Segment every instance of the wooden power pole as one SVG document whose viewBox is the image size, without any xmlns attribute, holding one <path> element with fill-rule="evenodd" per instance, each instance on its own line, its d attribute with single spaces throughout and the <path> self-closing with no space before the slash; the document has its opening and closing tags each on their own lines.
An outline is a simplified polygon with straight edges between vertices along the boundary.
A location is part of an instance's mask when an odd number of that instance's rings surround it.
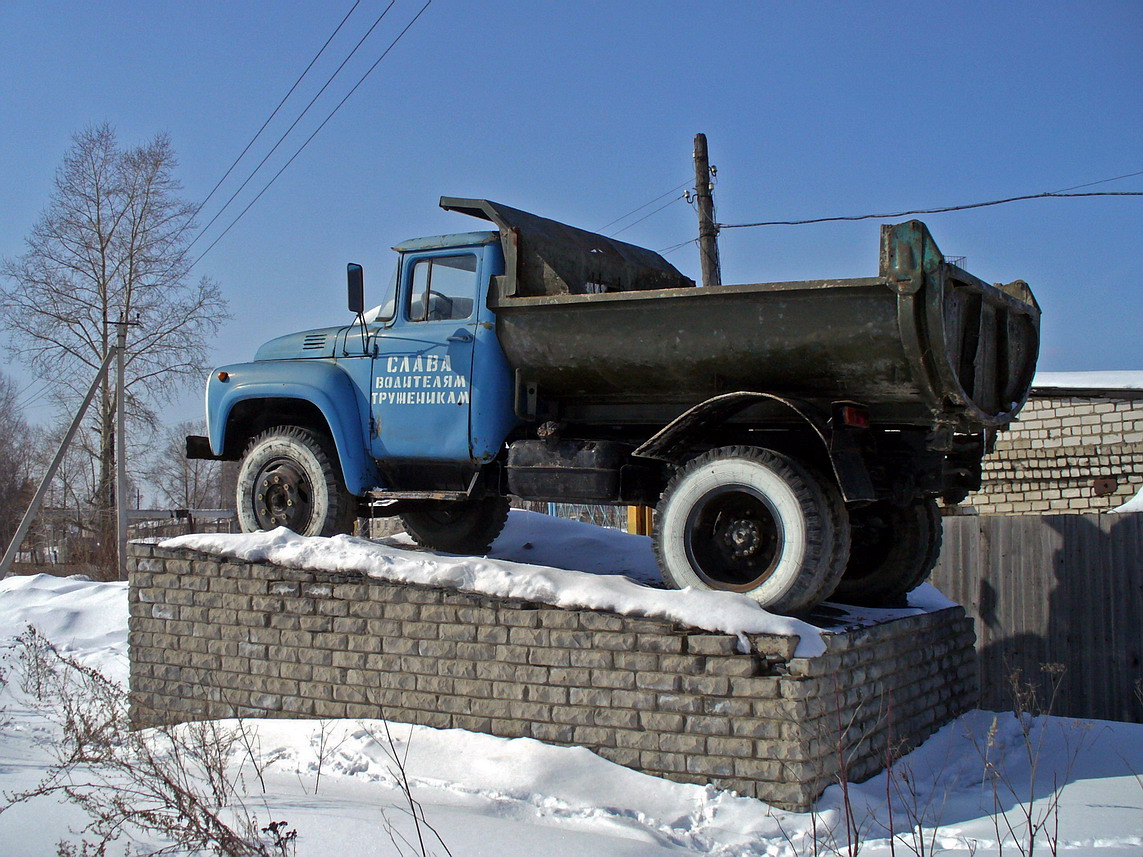
<svg viewBox="0 0 1143 857">
<path fill-rule="evenodd" d="M 703 286 L 721 285 L 721 274 L 717 239 L 718 229 L 714 216 L 713 189 L 714 170 L 709 164 L 706 135 L 699 132 L 694 139 L 695 190 L 699 223 L 699 242 L 702 282 Z"/>
<path fill-rule="evenodd" d="M 699 222 L 699 243 L 702 281 L 703 286 L 721 285 L 721 273 L 717 240 L 718 230 L 714 216 L 713 189 L 714 170 L 709 163 L 706 135 L 700 132 L 694 137 L 695 193 Z M 653 517 L 651 508 L 642 506 L 628 506 L 628 532 L 640 535 L 651 535 L 653 531 Z"/>
</svg>

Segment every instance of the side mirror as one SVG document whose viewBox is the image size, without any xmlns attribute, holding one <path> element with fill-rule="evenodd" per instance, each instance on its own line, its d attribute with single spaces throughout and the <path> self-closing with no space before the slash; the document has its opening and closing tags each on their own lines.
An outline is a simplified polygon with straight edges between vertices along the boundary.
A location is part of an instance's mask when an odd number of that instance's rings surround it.
<svg viewBox="0 0 1143 857">
<path fill-rule="evenodd" d="M 356 315 L 364 313 L 364 294 L 363 269 L 361 265 L 350 262 L 347 266 L 348 309 Z"/>
</svg>

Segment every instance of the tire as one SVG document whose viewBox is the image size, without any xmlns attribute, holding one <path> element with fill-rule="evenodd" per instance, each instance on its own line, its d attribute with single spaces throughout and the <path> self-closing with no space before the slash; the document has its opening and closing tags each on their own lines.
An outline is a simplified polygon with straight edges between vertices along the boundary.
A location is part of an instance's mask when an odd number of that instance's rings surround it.
<svg viewBox="0 0 1143 857">
<path fill-rule="evenodd" d="M 939 556 L 943 533 L 941 518 L 935 500 L 928 499 L 904 508 L 883 501 L 850 513 L 853 534 L 849 564 L 831 599 L 857 605 L 874 606 L 898 602 L 909 592 L 924 582 L 931 572 Z"/>
<path fill-rule="evenodd" d="M 302 536 L 327 536 L 351 532 L 356 519 L 357 500 L 344 486 L 337 460 L 325 438 L 310 430 L 294 426 L 279 426 L 266 431 L 251 440 L 242 457 L 237 480 L 237 509 L 240 526 L 245 533 L 285 526 Z"/>
<path fill-rule="evenodd" d="M 418 545 L 444 552 L 460 554 L 486 554 L 506 523 L 509 510 L 509 500 L 504 497 L 488 497 L 459 502 L 453 502 L 415 511 L 404 512 L 400 516 L 408 534 Z"/>
<path fill-rule="evenodd" d="M 715 449 L 688 462 L 670 481 L 659 502 L 654 547 L 664 581 L 676 587 L 734 591 L 748 595 L 769 611 L 785 613 L 804 612 L 833 591 L 846 567 L 849 543 L 848 519 L 838 489 L 783 455 L 768 450 L 737 446 Z"/>
</svg>

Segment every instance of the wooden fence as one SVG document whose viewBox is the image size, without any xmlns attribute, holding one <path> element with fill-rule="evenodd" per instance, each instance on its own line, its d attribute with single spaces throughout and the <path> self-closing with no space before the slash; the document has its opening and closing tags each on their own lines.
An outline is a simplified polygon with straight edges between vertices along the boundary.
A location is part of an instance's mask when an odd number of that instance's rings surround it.
<svg viewBox="0 0 1143 857">
<path fill-rule="evenodd" d="M 931 579 L 948 597 L 964 605 L 976 622 L 982 708 L 1010 711 L 1014 706 L 1012 677 L 1018 669 L 1021 682 L 1033 684 L 1042 708 L 1049 702 L 1054 679 L 1060 683 L 1051 711 L 1068 716 L 1143 722 L 1143 546 L 1143 514 L 945 517 L 943 554 Z"/>
</svg>

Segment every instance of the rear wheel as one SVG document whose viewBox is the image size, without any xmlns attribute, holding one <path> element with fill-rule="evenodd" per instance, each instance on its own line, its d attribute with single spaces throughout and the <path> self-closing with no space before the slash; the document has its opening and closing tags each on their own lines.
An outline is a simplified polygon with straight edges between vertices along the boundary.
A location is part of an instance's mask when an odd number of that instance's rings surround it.
<svg viewBox="0 0 1143 857">
<path fill-rule="evenodd" d="M 301 535 L 327 536 L 351 532 L 356 518 L 356 498 L 345 488 L 335 455 L 324 438 L 310 430 L 295 426 L 282 426 L 265 431 L 250 442 L 241 461 L 237 482 L 237 512 L 241 529 L 246 533 L 284 526 Z"/>
<path fill-rule="evenodd" d="M 774 612 L 798 612 L 810 608 L 832 591 L 846 566 L 849 542 L 848 522 L 838 489 L 788 458 L 772 451 L 749 447 L 725 447 L 705 453 L 685 465 L 669 483 L 658 507 L 655 549 L 665 580 L 675 586 L 741 592 Z"/>
<path fill-rule="evenodd" d="M 404 512 L 400 516 L 410 537 L 421 546 L 452 553 L 465 554 L 486 554 L 506 523 L 510 503 L 505 497 L 489 497 L 458 502 L 452 502 L 415 511 Z"/>
<path fill-rule="evenodd" d="M 832 597 L 840 602 L 874 606 L 899 600 L 927 579 L 938 559 L 943 535 L 941 519 L 935 500 L 928 499 L 902 508 L 883 501 L 850 513 L 853 539 L 848 566 Z"/>
</svg>

